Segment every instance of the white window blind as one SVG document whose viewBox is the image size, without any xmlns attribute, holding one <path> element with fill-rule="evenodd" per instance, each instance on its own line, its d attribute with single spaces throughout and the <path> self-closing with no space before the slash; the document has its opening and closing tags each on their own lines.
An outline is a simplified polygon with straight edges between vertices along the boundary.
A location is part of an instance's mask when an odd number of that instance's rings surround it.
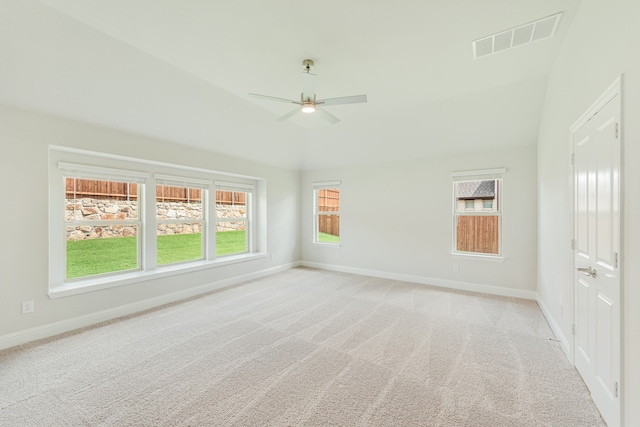
<svg viewBox="0 0 640 427">
<path fill-rule="evenodd" d="M 245 192 L 249 193 L 253 192 L 255 187 L 252 185 L 247 184 L 235 183 L 223 182 L 217 181 L 215 184 L 215 189 L 220 191 L 239 192 Z"/>
<path fill-rule="evenodd" d="M 342 181 L 329 181 L 325 182 L 316 182 L 312 184 L 313 189 L 319 190 L 326 189 L 334 189 L 340 186 L 341 182 Z"/>
<path fill-rule="evenodd" d="M 503 175 L 507 170 L 504 168 L 500 168 L 498 169 L 478 170 L 472 171 L 468 171 L 452 172 L 451 174 L 454 182 L 463 181 L 490 180 L 502 179 Z"/>
<path fill-rule="evenodd" d="M 212 185 L 212 181 L 208 180 L 193 178 L 188 178 L 176 176 L 159 174 L 155 174 L 154 176 L 157 185 L 161 185 L 179 187 L 192 188 L 207 189 Z"/>
<path fill-rule="evenodd" d="M 62 171 L 64 177 L 69 178 L 88 179 L 109 181 L 116 182 L 126 182 L 143 184 L 150 175 L 144 172 L 109 168 L 94 166 L 69 163 L 59 161 L 58 166 Z"/>
</svg>

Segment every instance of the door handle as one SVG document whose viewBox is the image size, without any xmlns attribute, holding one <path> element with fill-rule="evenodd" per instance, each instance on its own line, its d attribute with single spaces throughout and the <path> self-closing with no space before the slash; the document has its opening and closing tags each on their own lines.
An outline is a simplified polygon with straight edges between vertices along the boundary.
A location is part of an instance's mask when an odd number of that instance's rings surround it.
<svg viewBox="0 0 640 427">
<path fill-rule="evenodd" d="M 576 270 L 580 272 L 585 275 L 590 276 L 596 279 L 597 273 L 596 269 L 595 269 L 590 266 L 589 266 L 586 268 L 576 267 Z"/>
</svg>

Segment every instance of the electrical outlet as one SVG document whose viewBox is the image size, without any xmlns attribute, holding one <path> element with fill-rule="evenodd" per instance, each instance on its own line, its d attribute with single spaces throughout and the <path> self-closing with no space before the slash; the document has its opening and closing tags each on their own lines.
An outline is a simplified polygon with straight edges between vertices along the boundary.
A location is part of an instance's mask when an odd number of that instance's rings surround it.
<svg viewBox="0 0 640 427">
<path fill-rule="evenodd" d="M 26 314 L 34 312 L 35 308 L 35 305 L 33 300 L 28 300 L 30 301 L 23 301 L 22 304 L 22 314 Z"/>
<path fill-rule="evenodd" d="M 275 255 L 276 254 L 272 253 L 270 255 L 270 260 L 273 261 L 274 261 L 275 257 Z"/>
<path fill-rule="evenodd" d="M 453 270 L 454 272 L 458 272 L 459 270 L 459 265 L 457 264 L 453 264 Z"/>
</svg>

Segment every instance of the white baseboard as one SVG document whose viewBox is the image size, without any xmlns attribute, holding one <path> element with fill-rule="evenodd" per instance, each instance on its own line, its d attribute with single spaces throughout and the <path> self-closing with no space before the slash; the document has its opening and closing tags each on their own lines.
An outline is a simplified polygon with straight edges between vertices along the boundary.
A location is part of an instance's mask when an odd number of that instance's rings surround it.
<svg viewBox="0 0 640 427">
<path fill-rule="evenodd" d="M 301 265 L 300 261 L 281 265 L 271 268 L 214 282 L 199 286 L 117 307 L 44 325 L 0 336 L 0 350 L 60 334 L 95 324 L 146 310 L 166 304 L 178 301 L 209 292 L 290 269 Z"/>
<path fill-rule="evenodd" d="M 303 261 L 299 265 L 310 267 L 334 271 L 350 273 L 387 279 L 404 281 L 453 289 L 510 297 L 533 300 L 537 300 L 537 293 L 533 291 L 521 290 L 489 285 L 419 276 L 366 269 L 313 262 Z"/>
<path fill-rule="evenodd" d="M 558 339 L 565 354 L 567 358 L 571 361 L 570 348 L 570 344 L 566 337 L 559 326 L 555 321 L 553 317 L 545 304 L 538 297 L 537 302 L 552 331 L 557 339 Z"/>
</svg>

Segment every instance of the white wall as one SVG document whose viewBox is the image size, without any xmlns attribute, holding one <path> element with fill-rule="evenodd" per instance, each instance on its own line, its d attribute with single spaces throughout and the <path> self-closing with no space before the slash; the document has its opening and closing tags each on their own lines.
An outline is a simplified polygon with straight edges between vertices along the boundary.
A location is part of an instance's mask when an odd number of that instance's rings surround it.
<svg viewBox="0 0 640 427">
<path fill-rule="evenodd" d="M 40 335 L 44 336 L 71 327 L 104 319 L 110 315 L 140 309 L 142 301 L 153 300 L 145 305 L 166 301 L 167 296 L 176 293 L 183 295 L 212 283 L 228 283 L 238 277 L 257 274 L 269 269 L 285 268 L 299 260 L 299 172 L 271 167 L 205 151 L 187 148 L 164 141 L 26 112 L 0 106 L 0 145 L 3 149 L 0 164 L 0 181 L 2 185 L 2 225 L 0 251 L 0 347 Z M 48 192 L 48 148 L 50 144 L 239 174 L 265 178 L 267 182 L 268 252 L 275 254 L 273 262 L 269 256 L 256 260 L 87 293 L 55 299 L 48 298 L 48 220 L 47 216 Z M 21 315 L 21 301 L 35 300 L 35 313 Z M 233 140 L 226 138 L 223 143 L 232 144 Z"/>
<path fill-rule="evenodd" d="M 621 382 L 623 402 L 623 418 L 627 427 L 640 425 L 640 379 L 640 292 L 640 272 L 637 268 L 637 262 L 640 258 L 640 228 L 638 220 L 640 209 L 640 170 L 637 165 L 640 155 L 640 58 L 637 52 L 640 41 L 640 3 L 636 0 L 583 0 L 549 79 L 538 144 L 538 230 L 538 289 L 540 301 L 563 333 L 562 339 L 568 342 L 572 321 L 570 317 L 571 293 L 571 252 L 569 244 L 572 235 L 570 217 L 572 209 L 570 179 L 571 174 L 569 128 L 580 116 L 620 74 L 624 74 L 623 95 L 623 224 L 622 274 L 623 280 L 623 377 Z M 565 307 L 563 315 L 560 308 L 561 304 Z"/>
<path fill-rule="evenodd" d="M 536 282 L 536 150 L 534 145 L 526 147 L 473 153 L 447 157 L 318 171 L 303 172 L 301 183 L 302 196 L 301 219 L 302 259 L 311 265 L 323 265 L 342 270 L 389 277 L 401 278 L 420 282 L 529 298 L 535 297 Z M 496 168 L 507 167 L 503 187 L 503 251 L 506 261 L 501 263 L 456 258 L 452 256 L 452 172 L 459 171 Z M 341 180 L 341 244 L 340 248 L 313 244 L 312 181 Z M 453 264 L 458 264 L 459 272 L 453 272 Z"/>
</svg>

